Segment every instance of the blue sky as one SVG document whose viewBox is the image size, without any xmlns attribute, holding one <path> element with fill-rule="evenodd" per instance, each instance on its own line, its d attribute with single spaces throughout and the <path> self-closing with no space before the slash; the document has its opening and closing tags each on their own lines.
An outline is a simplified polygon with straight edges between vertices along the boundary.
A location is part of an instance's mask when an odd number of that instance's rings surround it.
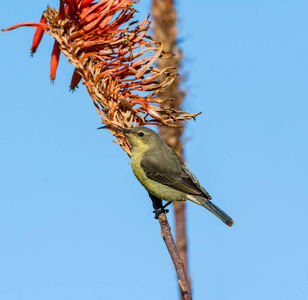
<svg viewBox="0 0 308 300">
<path fill-rule="evenodd" d="M 307 187 L 308 179 L 307 141 L 308 97 L 308 1 L 195 1 L 191 3 L 177 0 L 181 44 L 185 56 L 183 73 L 186 77 L 184 85 L 188 92 L 184 109 L 193 112 L 203 112 L 196 120 L 187 123 L 185 153 L 187 164 L 198 177 L 218 205 L 234 218 L 236 224 L 230 229 L 202 208 L 192 203 L 187 204 L 187 224 L 189 247 L 189 263 L 194 299 L 252 299 L 308 299 Z M 153 217 L 151 203 L 145 191 L 133 176 L 127 155 L 114 143 L 110 133 L 95 130 L 100 126 L 100 120 L 84 87 L 80 87 L 75 93 L 70 93 L 68 88 L 73 68 L 62 55 L 54 86 L 49 81 L 49 61 L 53 42 L 51 37 L 45 36 L 33 60 L 29 55 L 34 29 L 23 28 L 0 34 L 1 73 L 0 150 L 0 298 L 5 300 L 130 299 L 178 299 L 176 278 L 171 261 L 160 235 L 159 225 Z M 38 21 L 47 4 L 58 7 L 58 1 L 36 1 L 29 5 L 23 1 L 5 2 L 0 12 L 0 27 L 5 28 L 21 21 Z M 149 10 L 150 1 L 142 1 L 137 6 L 142 20 Z M 168 216 L 173 229 L 174 220 L 172 211 Z"/>
</svg>

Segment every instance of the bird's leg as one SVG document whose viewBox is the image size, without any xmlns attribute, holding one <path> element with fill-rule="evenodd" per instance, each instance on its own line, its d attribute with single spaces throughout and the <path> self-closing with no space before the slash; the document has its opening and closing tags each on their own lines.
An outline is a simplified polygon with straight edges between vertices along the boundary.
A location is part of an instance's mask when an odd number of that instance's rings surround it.
<svg viewBox="0 0 308 300">
<path fill-rule="evenodd" d="M 165 208 L 168 206 L 173 202 L 169 201 L 162 207 Z"/>
<path fill-rule="evenodd" d="M 164 213 L 168 213 L 169 211 L 168 209 L 164 209 L 171 203 L 170 201 L 165 205 L 163 207 L 162 202 L 162 200 L 153 195 L 149 193 L 149 195 L 152 201 L 154 210 L 153 213 L 155 213 L 155 217 L 153 218 L 157 219 L 160 214 L 164 212 Z"/>
</svg>

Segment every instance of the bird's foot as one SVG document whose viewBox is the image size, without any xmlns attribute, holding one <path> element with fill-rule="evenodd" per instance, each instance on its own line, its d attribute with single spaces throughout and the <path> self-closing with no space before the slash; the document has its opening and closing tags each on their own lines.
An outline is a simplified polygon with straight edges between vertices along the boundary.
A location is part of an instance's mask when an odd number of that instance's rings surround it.
<svg viewBox="0 0 308 300">
<path fill-rule="evenodd" d="M 159 215 L 162 213 L 168 213 L 169 211 L 170 210 L 166 209 L 165 208 L 172 203 L 171 202 L 170 200 L 167 204 L 159 208 L 154 210 L 153 213 L 155 213 L 155 214 L 154 218 L 157 219 L 158 219 Z"/>
<path fill-rule="evenodd" d="M 170 210 L 163 208 L 165 207 L 160 207 L 162 208 L 156 209 L 152 212 L 155 213 L 155 214 L 154 218 L 157 219 L 158 219 L 159 215 L 162 213 L 168 213 L 169 211 Z"/>
</svg>

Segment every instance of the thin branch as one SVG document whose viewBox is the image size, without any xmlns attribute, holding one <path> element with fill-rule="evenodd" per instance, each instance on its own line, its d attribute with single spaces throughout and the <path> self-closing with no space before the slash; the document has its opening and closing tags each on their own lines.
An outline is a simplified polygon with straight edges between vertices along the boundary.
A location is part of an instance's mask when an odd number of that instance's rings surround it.
<svg viewBox="0 0 308 300">
<path fill-rule="evenodd" d="M 161 213 L 158 218 L 161 228 L 161 234 L 163 238 L 172 260 L 177 273 L 179 285 L 180 287 L 182 298 L 185 300 L 192 300 L 192 296 L 187 274 L 182 260 L 180 258 L 176 245 L 175 245 L 173 237 L 171 233 L 171 229 L 170 227 L 165 213 Z"/>
</svg>

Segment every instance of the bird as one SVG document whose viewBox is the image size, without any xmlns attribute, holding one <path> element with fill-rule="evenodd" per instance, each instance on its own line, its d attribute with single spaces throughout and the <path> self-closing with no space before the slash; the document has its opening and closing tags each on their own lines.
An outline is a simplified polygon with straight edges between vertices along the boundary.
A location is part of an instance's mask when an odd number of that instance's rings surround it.
<svg viewBox="0 0 308 300">
<path fill-rule="evenodd" d="M 131 147 L 131 166 L 134 174 L 139 181 L 148 192 L 153 196 L 169 202 L 162 207 L 158 213 L 162 212 L 166 206 L 175 201 L 184 201 L 189 200 L 197 204 L 202 206 L 212 213 L 230 227 L 234 224 L 234 220 L 223 211 L 219 207 L 212 203 L 212 198 L 197 178 L 184 163 L 180 157 L 165 143 L 157 133 L 149 128 L 142 126 L 133 127 L 129 129 L 110 126 L 99 127 L 98 129 L 108 128 L 123 133 L 128 140 Z"/>
</svg>

